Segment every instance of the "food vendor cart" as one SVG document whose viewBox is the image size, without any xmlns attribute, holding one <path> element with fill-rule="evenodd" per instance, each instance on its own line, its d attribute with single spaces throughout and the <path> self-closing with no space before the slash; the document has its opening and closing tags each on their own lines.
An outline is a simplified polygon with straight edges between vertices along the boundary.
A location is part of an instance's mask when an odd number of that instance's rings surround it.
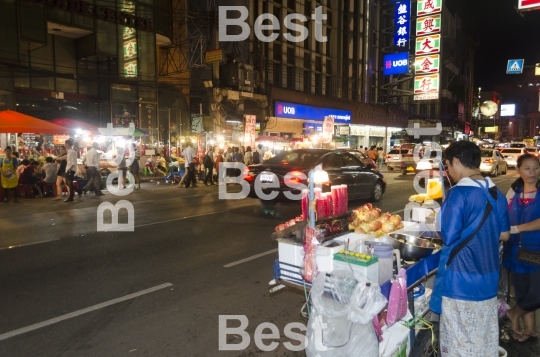
<svg viewBox="0 0 540 357">
<path fill-rule="evenodd" d="M 380 287 L 380 293 L 389 301 L 396 298 L 390 296 L 397 281 L 391 278 L 399 271 L 401 263 L 406 272 L 406 288 L 407 314 L 401 316 L 399 321 L 387 324 L 381 331 L 377 352 L 373 351 L 373 343 L 365 342 L 369 351 L 384 357 L 407 357 L 415 340 L 417 321 L 429 312 L 429 301 L 432 291 L 423 284 L 436 274 L 440 257 L 440 247 L 430 239 L 436 234 L 426 234 L 435 229 L 432 225 L 413 221 L 401 221 L 401 217 L 385 213 L 370 204 L 366 204 L 354 210 L 336 211 L 326 207 L 343 205 L 343 197 L 332 196 L 328 204 L 328 197 L 318 193 L 311 183 L 318 181 L 310 176 L 310 190 L 302 201 L 302 215 L 277 227 L 271 238 L 278 241 L 278 259 L 274 262 L 273 271 L 274 279 L 270 281 L 270 293 L 287 288 L 297 289 L 305 293 L 307 302 L 304 304 L 310 316 L 310 306 L 316 306 L 318 299 L 313 297 L 313 289 L 318 289 L 315 296 L 321 295 L 321 285 L 323 290 L 322 296 L 343 305 L 345 300 L 336 295 L 339 290 L 343 290 L 343 284 L 335 285 L 334 274 L 341 275 L 349 270 L 355 275 L 353 279 L 363 279 Z M 400 233 L 404 237 L 410 236 L 414 238 L 421 236 L 423 240 L 431 242 L 419 254 L 411 252 L 416 246 L 400 240 Z M 309 329 L 313 324 L 311 314 L 306 337 L 311 345 L 323 342 L 323 337 Z M 376 248 L 391 245 L 390 259 Z M 388 316 L 376 310 L 377 322 L 386 320 Z M 317 236 L 317 242 L 314 248 L 308 243 L 312 237 L 307 235 Z M 340 329 L 329 329 L 332 336 Z M 313 352 L 306 351 L 307 356 L 314 356 Z M 397 257 L 394 271 L 393 256 Z M 336 352 L 336 356 L 342 356 L 344 352 Z M 343 349 L 347 347 L 343 344 L 336 348 Z M 314 313 L 321 315 L 317 307 Z M 356 339 L 353 343 L 365 343 Z M 429 343 L 431 339 L 426 339 L 423 343 Z M 321 316 L 316 315 L 314 322 Z M 322 278 L 325 284 L 320 284 Z M 350 341 L 353 341 L 352 331 Z M 334 356 L 330 353 L 324 356 Z M 408 259 L 402 261 L 401 257 Z"/>
</svg>

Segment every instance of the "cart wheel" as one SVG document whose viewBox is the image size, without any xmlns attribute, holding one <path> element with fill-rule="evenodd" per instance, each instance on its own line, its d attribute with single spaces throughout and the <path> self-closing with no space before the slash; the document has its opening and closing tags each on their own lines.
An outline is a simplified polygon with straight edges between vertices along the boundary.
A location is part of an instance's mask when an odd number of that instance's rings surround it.
<svg viewBox="0 0 540 357">
<path fill-rule="evenodd" d="M 433 334 L 435 339 L 436 340 L 432 341 L 432 333 L 431 329 L 420 330 L 416 336 L 412 347 L 409 354 L 409 357 L 429 357 L 441 355 L 434 348 L 439 348 L 439 322 L 433 322 Z"/>
<path fill-rule="evenodd" d="M 395 169 L 393 167 L 389 166 L 387 166 L 387 168 L 389 171 L 393 171 Z"/>
<path fill-rule="evenodd" d="M 406 175 L 407 173 L 406 169 L 405 171 L 404 169 L 402 172 L 402 175 Z"/>
</svg>

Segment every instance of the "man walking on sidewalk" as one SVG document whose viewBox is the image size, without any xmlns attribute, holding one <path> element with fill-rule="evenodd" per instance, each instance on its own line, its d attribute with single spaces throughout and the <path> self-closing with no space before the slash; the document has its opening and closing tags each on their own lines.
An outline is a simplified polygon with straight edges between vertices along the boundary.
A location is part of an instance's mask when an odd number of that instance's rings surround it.
<svg viewBox="0 0 540 357">
<path fill-rule="evenodd" d="M 74 192 L 73 182 L 74 178 L 77 168 L 77 154 L 73 148 L 73 140 L 69 139 L 65 141 L 65 145 L 67 150 L 66 178 L 69 189 L 69 195 L 68 199 L 64 200 L 64 202 L 73 202 Z M 81 191 L 79 188 L 79 196 L 81 195 Z"/>
<path fill-rule="evenodd" d="M 92 147 L 87 153 L 83 161 L 85 162 L 88 182 L 82 190 L 85 192 L 90 191 L 95 191 L 95 196 L 100 196 L 104 195 L 101 191 L 100 187 L 101 181 L 101 175 L 99 171 L 100 163 L 100 159 L 102 152 L 98 150 L 99 146 L 98 142 L 94 142 Z"/>
<path fill-rule="evenodd" d="M 191 146 L 191 143 L 188 143 L 186 148 L 183 150 L 182 155 L 184 158 L 187 172 L 187 176 L 185 184 L 186 186 L 184 187 L 189 188 L 191 184 L 192 186 L 193 187 L 197 187 L 196 183 L 195 172 L 195 164 L 194 160 L 195 156 L 195 152 Z"/>
</svg>

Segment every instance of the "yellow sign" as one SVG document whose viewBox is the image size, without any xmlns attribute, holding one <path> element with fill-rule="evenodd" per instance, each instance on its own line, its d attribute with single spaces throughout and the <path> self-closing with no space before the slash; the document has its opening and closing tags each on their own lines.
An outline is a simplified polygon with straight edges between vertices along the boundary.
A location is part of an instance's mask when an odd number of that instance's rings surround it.
<svg viewBox="0 0 540 357">
<path fill-rule="evenodd" d="M 536 63 L 535 68 L 535 76 L 540 76 L 540 63 Z"/>
<path fill-rule="evenodd" d="M 219 62 L 223 60 L 223 53 L 222 49 L 218 49 L 214 50 L 208 51 L 206 53 L 206 63 Z"/>
<path fill-rule="evenodd" d="M 495 127 L 485 127 L 485 131 L 486 133 L 489 132 L 498 132 L 498 126 L 493 126 Z"/>
</svg>

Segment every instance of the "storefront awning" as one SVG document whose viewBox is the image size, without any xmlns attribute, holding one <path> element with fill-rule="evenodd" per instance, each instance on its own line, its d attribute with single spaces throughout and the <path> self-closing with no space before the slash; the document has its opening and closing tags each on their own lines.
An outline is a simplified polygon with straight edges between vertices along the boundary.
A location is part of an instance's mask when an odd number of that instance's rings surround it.
<svg viewBox="0 0 540 357">
<path fill-rule="evenodd" d="M 69 129 L 25 114 L 10 110 L 0 111 L 0 133 L 25 133 L 48 134 L 65 134 L 69 132 Z"/>
</svg>

